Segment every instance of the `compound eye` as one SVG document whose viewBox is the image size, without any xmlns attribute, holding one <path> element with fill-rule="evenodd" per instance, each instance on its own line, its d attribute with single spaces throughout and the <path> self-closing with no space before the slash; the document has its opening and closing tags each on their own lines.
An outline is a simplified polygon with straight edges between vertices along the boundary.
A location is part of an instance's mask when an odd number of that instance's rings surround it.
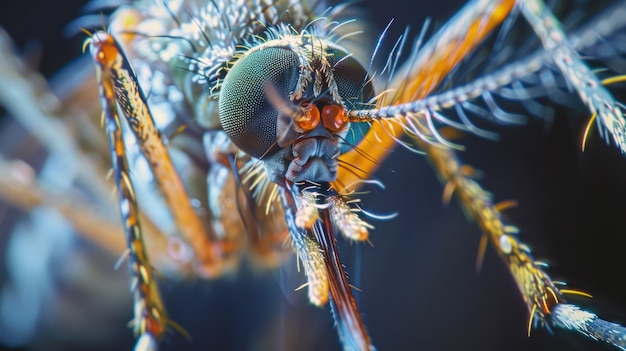
<svg viewBox="0 0 626 351">
<path fill-rule="evenodd" d="M 295 88 L 299 74 L 299 63 L 297 55 L 293 51 L 282 48 L 267 48 L 246 54 L 236 62 L 226 75 L 222 84 L 219 96 L 219 109 L 220 121 L 224 130 L 232 141 L 243 151 L 257 158 L 271 154 L 278 150 L 277 141 L 280 133 L 277 129 L 278 111 L 265 95 L 264 88 L 267 84 L 271 84 L 283 96 L 288 96 Z"/>
<path fill-rule="evenodd" d="M 347 109 L 361 109 L 366 108 L 366 102 L 370 100 L 374 94 L 374 90 L 366 71 L 358 61 L 347 53 L 340 49 L 334 49 L 329 51 L 332 54 L 331 65 L 333 65 L 333 73 L 336 81 L 339 94 L 343 99 Z"/>
</svg>

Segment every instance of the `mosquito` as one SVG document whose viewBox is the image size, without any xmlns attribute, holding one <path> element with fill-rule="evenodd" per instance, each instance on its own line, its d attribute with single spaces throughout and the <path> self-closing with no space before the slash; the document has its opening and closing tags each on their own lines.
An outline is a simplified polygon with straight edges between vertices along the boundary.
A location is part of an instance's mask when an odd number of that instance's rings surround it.
<svg viewBox="0 0 626 351">
<path fill-rule="evenodd" d="M 379 225 L 395 216 L 371 211 L 360 201 L 365 192 L 386 193 L 374 172 L 385 172 L 385 158 L 400 149 L 427 159 L 443 187 L 438 203 L 456 201 L 481 231 L 475 267 L 481 269 L 489 249 L 504 263 L 526 309 L 525 332 L 529 336 L 534 329 L 566 330 L 621 349 L 626 348 L 626 328 L 599 316 L 580 299 L 592 297 L 586 291 L 552 278 L 546 264 L 536 259 L 508 214 L 516 202 L 499 201 L 478 182 L 481 172 L 462 161 L 459 154 L 467 149 L 459 134 L 490 140 L 500 138 L 489 126 L 525 124 L 528 119 L 548 118 L 551 101 L 587 110 L 588 121 L 580 139 L 584 150 L 595 133 L 622 153 L 626 150 L 624 106 L 612 96 L 610 88 L 623 82 L 616 59 L 624 52 L 618 41 L 626 8 L 621 1 L 571 33 L 542 1 L 471 1 L 434 31 L 427 22 L 414 38 L 406 31 L 394 40 L 385 29 L 369 50 L 363 48 L 366 23 L 352 11 L 353 5 L 328 5 L 320 2 L 244 0 L 240 1 L 194 1 L 136 2 L 114 10 L 105 30 L 89 31 L 85 47 L 95 66 L 104 135 L 73 140 L 67 127 L 52 118 L 35 119 L 46 109 L 22 103 L 12 114 L 30 116 L 23 122 L 44 146 L 63 156 L 68 190 L 73 192 L 72 179 L 91 189 L 91 199 L 58 196 L 36 182 L 32 169 L 20 162 L 3 161 L 5 180 L 0 186 L 6 202 L 27 210 L 44 204 L 60 212 L 78 232 L 121 256 L 117 265 L 128 263 L 134 316 L 131 322 L 138 350 L 157 349 L 169 330 L 189 334 L 169 313 L 160 291 L 160 275 L 208 280 L 235 274 L 243 257 L 255 267 L 275 268 L 289 261 L 292 250 L 305 281 L 299 288 L 313 307 L 329 306 L 341 347 L 345 350 L 375 350 L 377 332 L 368 328 L 355 295 L 368 291 L 355 284 L 339 245 L 376 246 Z M 20 100 L 4 88 L 3 102 L 9 110 Z M 80 126 L 82 134 L 98 131 L 90 121 Z M 108 220 L 114 207 L 122 217 L 119 225 Z M 110 237 L 123 231 L 126 245 Z M 392 271 L 399 262 L 377 262 Z M 513 41 L 512 33 L 537 39 Z M 407 236 L 420 227 L 416 224 L 402 230 Z M 114 187 L 115 203 L 105 193 Z"/>
</svg>

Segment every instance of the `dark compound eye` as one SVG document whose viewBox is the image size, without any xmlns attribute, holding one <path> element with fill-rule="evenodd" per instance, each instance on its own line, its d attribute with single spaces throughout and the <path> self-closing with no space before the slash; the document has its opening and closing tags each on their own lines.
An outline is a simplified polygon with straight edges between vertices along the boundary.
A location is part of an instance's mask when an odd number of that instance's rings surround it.
<svg viewBox="0 0 626 351">
<path fill-rule="evenodd" d="M 254 157 L 259 158 L 273 146 L 277 139 L 277 124 L 278 112 L 264 94 L 264 84 L 271 83 L 284 96 L 288 96 L 295 86 L 299 75 L 299 64 L 297 55 L 291 50 L 280 48 L 268 48 L 251 53 L 240 59 L 227 74 L 221 87 L 219 99 L 219 107 L 220 121 L 223 128 L 229 137 L 240 149 Z"/>
<path fill-rule="evenodd" d="M 265 84 L 272 84 L 282 96 L 287 97 L 295 90 L 300 73 L 300 64 L 297 53 L 289 49 L 274 47 L 252 52 L 239 59 L 226 76 L 220 90 L 219 103 L 220 122 L 227 135 L 240 149 L 254 157 L 268 156 L 278 149 L 276 141 L 283 131 L 278 129 L 278 120 L 279 112 L 265 94 Z M 341 50 L 332 48 L 327 52 L 333 71 L 339 94 L 347 108 L 364 108 L 356 105 L 372 97 L 373 91 L 370 84 L 364 84 L 365 71 L 357 61 Z M 313 98 L 309 88 L 302 99 Z M 340 128 L 330 131 L 337 132 Z"/>
<path fill-rule="evenodd" d="M 354 58 L 343 51 L 338 49 L 332 49 L 327 52 L 331 55 L 329 60 L 333 67 L 333 74 L 338 87 L 339 94 L 343 99 L 347 109 L 363 109 L 367 107 L 363 104 L 373 97 L 374 91 L 371 83 L 366 77 L 366 72 L 362 65 Z"/>
</svg>

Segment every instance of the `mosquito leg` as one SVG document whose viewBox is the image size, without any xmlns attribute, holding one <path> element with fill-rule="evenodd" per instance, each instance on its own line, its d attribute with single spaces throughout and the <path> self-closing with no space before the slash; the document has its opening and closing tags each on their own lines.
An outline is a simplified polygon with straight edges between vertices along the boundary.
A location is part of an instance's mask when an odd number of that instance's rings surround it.
<svg viewBox="0 0 626 351">
<path fill-rule="evenodd" d="M 307 279 L 309 301 L 313 304 L 320 307 L 326 304 L 329 296 L 329 289 L 328 274 L 324 266 L 324 259 L 319 244 L 303 229 L 296 224 L 296 215 L 299 206 L 291 192 L 279 186 L 281 197 L 285 211 L 285 216 L 290 232 L 292 241 L 297 254 L 303 265 Z"/>
<path fill-rule="evenodd" d="M 116 69 L 114 65 L 119 55 L 110 36 L 102 36 L 97 33 L 91 39 L 91 51 L 97 65 L 100 84 L 106 131 L 110 147 L 115 181 L 117 188 L 123 227 L 126 234 L 130 269 L 131 273 L 131 290 L 134 295 L 135 314 L 133 322 L 135 334 L 139 337 L 136 349 L 145 349 L 156 348 L 157 340 L 165 333 L 168 322 L 156 281 L 146 251 L 138 213 L 138 207 L 129 174 L 129 169 L 127 161 L 115 96 L 114 83 Z"/>
<path fill-rule="evenodd" d="M 544 48 L 552 53 L 553 61 L 569 84 L 578 94 L 582 101 L 593 115 L 597 115 L 597 119 L 603 128 L 613 136 L 613 140 L 623 153 L 626 153 L 626 122 L 623 113 L 614 99 L 596 76 L 580 58 L 562 29 L 559 21 L 545 4 L 540 0 L 529 0 L 521 2 L 522 13 L 542 42 Z"/>
<path fill-rule="evenodd" d="M 347 275 L 339 258 L 330 210 L 326 204 L 311 198 L 307 200 L 315 201 L 318 208 L 319 219 L 315 221 L 310 229 L 301 228 L 296 223 L 297 213 L 303 205 L 299 201 L 307 201 L 306 197 L 293 196 L 303 193 L 304 189 L 294 184 L 279 185 L 279 189 L 286 219 L 296 251 L 303 264 L 308 281 L 309 300 L 315 305 L 321 306 L 327 302 L 330 294 L 330 305 L 337 327 L 340 339 L 345 350 L 359 350 L 370 351 L 374 349 L 369 336 L 364 326 L 348 281 Z M 337 195 L 328 183 L 319 185 L 321 196 L 317 199 L 322 201 L 324 197 Z"/>
<path fill-rule="evenodd" d="M 122 231 L 122 227 L 112 224 L 113 216 L 117 216 L 110 192 L 110 184 L 104 179 L 108 166 L 97 162 L 97 158 L 88 157 L 84 150 L 74 140 L 78 138 L 68 125 L 73 125 L 79 118 L 69 110 L 83 110 L 75 107 L 77 102 L 85 105 L 84 98 L 93 102 L 89 87 L 94 88 L 94 95 L 97 95 L 97 85 L 83 84 L 79 87 L 80 92 L 65 92 L 64 98 L 58 98 L 50 88 L 42 75 L 31 69 L 14 53 L 10 39 L 6 33 L 0 30 L 0 59 L 3 63 L 0 67 L 0 78 L 5 84 L 0 85 L 0 104 L 8 110 L 13 118 L 44 147 L 55 159 L 63 164 L 67 188 L 61 192 L 73 191 L 82 192 L 74 187 L 74 182 L 79 182 L 89 189 L 89 196 L 94 196 L 101 206 L 96 210 L 77 197 L 62 196 L 49 190 L 32 174 L 26 174 L 31 170 L 29 166 L 0 159 L 0 196 L 13 206 L 26 210 L 42 205 L 54 208 L 70 222 L 78 234 L 104 248 L 116 256 L 125 250 L 123 243 L 118 236 Z M 165 235 L 142 213 L 141 218 L 146 235 L 149 239 L 148 250 L 155 253 L 167 253 L 168 244 Z M 183 267 L 164 254 L 159 256 L 158 265 L 165 264 L 179 271 L 184 268 L 187 273 L 189 267 Z M 36 148 L 41 147 L 35 143 Z"/>
<path fill-rule="evenodd" d="M 413 53 L 411 59 L 397 72 L 392 75 L 397 79 L 388 83 L 388 93 L 378 99 L 376 107 L 387 106 L 419 100 L 429 95 L 445 78 L 451 70 L 479 45 L 484 38 L 506 18 L 515 5 L 515 0 L 483 0 L 470 2 L 420 49 Z M 336 188 L 341 191 L 347 186 L 350 191 L 350 185 L 368 177 L 395 146 L 403 131 L 401 124 L 390 121 L 381 121 L 381 123 L 373 123 L 371 128 L 356 148 L 340 156 L 342 163 L 349 165 L 358 165 L 358 169 L 353 169 L 349 172 L 339 172 Z M 362 157 L 363 153 L 369 155 L 368 160 Z"/>
<path fill-rule="evenodd" d="M 568 304 L 563 291 L 559 290 L 548 275 L 541 269 L 541 264 L 534 260 L 528 247 L 517 238 L 518 229 L 504 221 L 497 206 L 492 203 L 491 195 L 476 182 L 468 176 L 468 166 L 462 164 L 452 150 L 417 140 L 418 145 L 426 152 L 441 181 L 456 194 L 465 208 L 477 222 L 483 232 L 488 238 L 511 273 L 521 293 L 530 313 L 529 322 L 529 333 L 533 324 L 540 322 L 576 331 L 588 337 L 614 345 L 623 349 L 626 345 L 626 329 L 619 325 L 602 320 L 594 314 L 581 310 L 575 305 Z"/>
<path fill-rule="evenodd" d="M 175 222 L 185 240 L 190 243 L 199 264 L 197 268 L 201 276 L 214 277 L 220 273 L 220 248 L 207 237 L 207 231 L 193 209 L 189 198 L 182 182 L 172 163 L 170 156 L 155 126 L 142 91 L 138 85 L 136 77 L 123 53 L 113 37 L 105 32 L 96 32 L 92 38 L 92 53 L 95 61 L 99 63 L 101 74 L 110 79 L 111 97 L 116 99 L 138 141 L 140 147 L 151 168 L 165 201 L 172 213 Z"/>
<path fill-rule="evenodd" d="M 467 211 L 472 215 L 509 269 L 516 282 L 530 313 L 530 321 L 546 323 L 565 328 L 576 330 L 585 335 L 623 348 L 626 337 L 624 328 L 616 324 L 603 321 L 596 316 L 568 304 L 563 291 L 559 290 L 537 262 L 533 258 L 528 247 L 516 238 L 517 228 L 504 222 L 497 207 L 493 205 L 490 194 L 483 190 L 480 185 L 469 177 L 471 167 L 461 164 L 453 150 L 443 145 L 430 120 L 432 116 L 426 113 L 415 113 L 403 120 L 399 118 L 384 119 L 374 125 L 380 125 L 388 137 L 398 142 L 401 134 L 397 128 L 406 128 L 414 133 L 409 133 L 418 148 L 427 154 L 440 179 L 446 186 L 446 196 L 452 193 L 456 194 Z M 577 87 L 573 84 L 593 112 L 597 112 L 599 116 L 604 113 L 615 129 L 617 145 L 621 145 L 622 131 L 621 122 L 614 122 L 621 118 L 621 112 L 615 108 L 616 104 L 597 80 L 586 68 L 574 65 L 575 72 L 563 70 L 565 75 L 569 74 L 574 79 L 581 79 Z M 392 84 L 391 88 L 398 89 L 402 94 L 389 95 L 389 100 L 378 106 L 392 106 L 421 100 L 430 92 Z M 574 63 L 577 58 L 565 45 L 558 46 L 554 43 L 547 45 L 549 49 L 562 50 L 561 54 L 556 56 L 564 63 Z M 403 75 L 398 75 L 400 80 L 408 81 L 418 85 L 423 83 L 418 79 L 407 79 L 407 77 L 418 77 L 424 68 L 417 66 L 408 68 L 409 72 Z M 561 36 L 560 43 L 565 39 L 562 33 L 542 22 L 531 24 L 537 29 L 546 31 L 546 36 Z M 553 22 L 555 18 L 549 18 L 546 12 L 530 12 L 531 20 Z M 366 140 L 377 147 L 391 148 L 383 138 Z M 429 43 L 417 55 L 413 62 L 420 63 L 419 58 L 424 56 L 429 57 Z M 445 76 L 452 67 L 442 66 L 433 74 Z M 479 36 L 467 34 L 463 40 L 476 40 Z M 365 147 L 361 149 L 355 149 L 354 154 L 370 149 Z M 452 19 L 450 27 L 459 25 Z M 443 36 L 435 36 L 437 44 Z M 472 11 L 469 6 L 461 12 Z M 486 25 L 492 22 L 486 21 L 480 22 Z M 361 167 L 356 158 L 353 162 Z M 379 156 L 374 156 L 374 160 L 380 160 Z M 349 158 L 343 158 L 347 162 L 351 162 Z M 479 5 L 478 1 L 470 5 Z M 414 89 L 416 94 L 410 95 Z"/>
</svg>

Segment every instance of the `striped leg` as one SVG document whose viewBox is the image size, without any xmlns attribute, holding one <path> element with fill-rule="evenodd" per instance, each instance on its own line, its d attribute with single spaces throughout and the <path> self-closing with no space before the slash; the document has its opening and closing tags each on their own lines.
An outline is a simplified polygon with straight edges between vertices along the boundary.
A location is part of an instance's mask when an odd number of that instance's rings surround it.
<svg viewBox="0 0 626 351">
<path fill-rule="evenodd" d="M 194 253 L 194 259 L 197 264 L 196 271 L 202 277 L 217 277 L 221 271 L 220 249 L 214 242 L 215 235 L 205 228 L 192 207 L 190 199 L 178 174 L 174 167 L 166 147 L 155 125 L 147 106 L 145 97 L 137 83 L 137 79 L 120 47 L 112 36 L 105 32 L 96 32 L 91 39 L 92 55 L 99 67 L 101 79 L 100 86 L 109 85 L 110 90 L 107 102 L 112 104 L 111 109 L 118 105 L 123 112 L 130 127 L 138 141 L 139 146 L 150 167 L 165 201 L 172 214 L 175 223 L 185 241 L 189 243 Z"/>
<path fill-rule="evenodd" d="M 517 76 L 532 72 L 542 65 L 533 63 L 533 56 L 519 67 L 509 66 L 498 72 L 500 80 L 491 78 L 477 81 L 476 86 L 463 87 L 431 97 L 426 96 L 438 85 L 420 75 L 423 70 L 421 57 L 437 62 L 437 55 L 431 52 L 432 47 L 438 47 L 442 38 L 449 38 L 445 31 L 455 32 L 454 28 L 465 28 L 471 18 L 476 19 L 480 29 L 499 23 L 490 21 L 492 17 L 486 10 L 473 14 L 484 2 L 476 1 L 468 5 L 457 18 L 468 17 L 461 21 L 451 20 L 442 34 L 438 34 L 416 54 L 408 71 L 396 74 L 401 82 L 390 86 L 400 92 L 390 97 L 391 101 L 378 101 L 378 109 L 347 112 L 353 122 L 376 120 L 386 136 L 383 140 L 400 138 L 400 128 L 411 137 L 415 145 L 428 156 L 440 179 L 445 184 L 444 199 L 455 193 L 467 211 L 477 222 L 484 234 L 481 246 L 481 253 L 488 240 L 492 243 L 514 278 L 530 313 L 528 329 L 539 323 L 574 330 L 588 337 L 614 345 L 623 349 L 626 345 L 626 329 L 619 325 L 601 320 L 595 315 L 567 302 L 566 294 L 582 294 L 574 290 L 559 289 L 541 267 L 541 263 L 534 260 L 529 249 L 516 236 L 518 229 L 504 221 L 500 213 L 502 207 L 492 203 L 491 195 L 470 177 L 474 173 L 471 167 L 461 163 L 447 141 L 440 136 L 433 120 L 446 124 L 451 124 L 436 111 L 454 106 L 465 99 L 486 94 L 496 89 L 500 84 L 507 85 Z M 578 57 L 561 30 L 558 22 L 546 7 L 539 1 L 518 2 L 525 16 L 551 55 L 537 58 L 541 61 L 552 59 L 564 76 L 593 114 L 597 114 L 602 125 L 613 137 L 616 144 L 623 149 L 623 116 L 617 104 L 600 82 Z M 480 40 L 481 36 L 470 31 L 458 31 L 467 35 L 458 37 L 467 42 Z M 445 76 L 453 66 L 447 70 L 439 67 L 434 76 Z M 405 86 L 404 81 L 415 82 L 421 89 Z M 466 48 L 465 55 L 473 48 L 458 44 L 455 49 Z M 503 2 L 502 7 L 510 12 L 511 6 Z M 463 129 L 468 129 L 467 121 L 463 121 Z M 496 8 L 495 2 L 486 7 Z"/>
<path fill-rule="evenodd" d="M 115 59 L 118 55 L 110 38 L 96 33 L 91 39 L 91 52 L 97 64 L 104 118 L 110 147 L 113 169 L 123 226 L 127 241 L 127 249 L 131 274 L 130 288 L 134 296 L 135 312 L 133 323 L 135 333 L 139 338 L 136 349 L 143 350 L 155 349 L 159 338 L 164 334 L 167 326 L 167 319 L 152 267 L 147 256 L 138 213 L 138 207 L 133 188 L 129 175 L 129 168 L 122 136 L 121 123 L 117 110 L 114 88 Z"/>
</svg>

